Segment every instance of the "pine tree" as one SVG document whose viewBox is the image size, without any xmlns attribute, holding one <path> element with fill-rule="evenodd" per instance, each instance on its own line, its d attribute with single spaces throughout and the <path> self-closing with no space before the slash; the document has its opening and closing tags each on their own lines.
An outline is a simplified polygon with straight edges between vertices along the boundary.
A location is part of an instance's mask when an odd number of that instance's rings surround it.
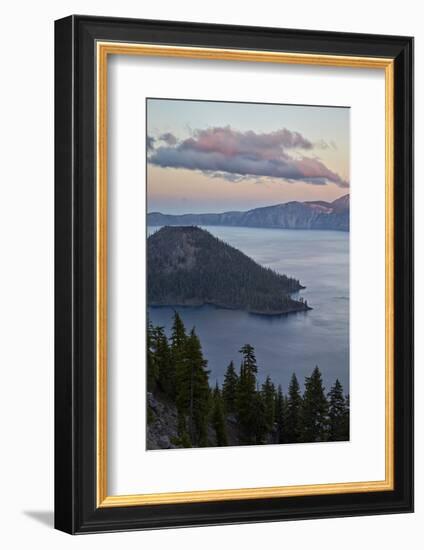
<svg viewBox="0 0 424 550">
<path fill-rule="evenodd" d="M 189 397 L 187 400 L 187 392 L 189 392 L 190 379 L 187 367 L 186 347 L 187 343 L 187 336 L 183 321 L 179 315 L 175 310 L 173 325 L 171 331 L 171 347 L 170 351 L 171 359 L 175 373 L 175 396 L 178 413 L 178 431 L 180 438 L 184 438 L 184 442 L 188 440 L 186 417 L 187 416 Z"/>
<path fill-rule="evenodd" d="M 321 374 L 317 365 L 305 382 L 305 390 L 302 398 L 298 381 L 294 373 L 291 378 L 287 397 L 283 394 L 281 386 L 276 389 L 270 377 L 259 387 L 257 380 L 258 367 L 253 346 L 246 344 L 239 350 L 243 357 L 238 376 L 232 362 L 227 366 L 222 391 L 217 384 L 213 392 L 209 385 L 209 373 L 199 339 L 194 329 L 187 335 L 182 318 L 176 311 L 169 341 L 163 327 L 147 324 L 147 387 L 149 392 L 162 393 L 177 405 L 179 445 L 185 447 L 208 446 L 208 424 L 215 430 L 217 447 L 228 445 L 226 413 L 235 414 L 239 431 L 239 444 L 292 443 L 296 442 L 335 441 L 349 441 L 349 396 L 343 394 L 343 388 L 338 378 L 329 391 L 327 400 Z"/>
<path fill-rule="evenodd" d="M 175 365 L 171 358 L 171 351 L 163 327 L 158 326 L 153 329 L 152 336 L 155 361 L 157 372 L 157 380 L 159 388 L 168 396 L 173 399 L 175 398 L 175 379 L 176 375 L 175 370 Z"/>
<path fill-rule="evenodd" d="M 239 351 L 243 357 L 243 365 L 247 372 L 251 374 L 256 375 L 258 371 L 255 354 L 254 347 L 249 344 L 245 344 Z"/>
<path fill-rule="evenodd" d="M 212 423 L 215 430 L 216 436 L 216 442 L 217 446 L 226 446 L 228 443 L 226 427 L 224 413 L 224 407 L 222 395 L 217 383 L 213 393 Z"/>
<path fill-rule="evenodd" d="M 252 397 L 251 408 L 251 423 L 250 428 L 251 430 L 250 443 L 255 444 L 262 444 L 267 443 L 266 437 L 267 439 L 268 427 L 266 421 L 266 407 L 263 395 L 257 390 Z"/>
<path fill-rule="evenodd" d="M 279 385 L 275 394 L 275 420 L 277 428 L 275 442 L 278 443 L 286 443 L 286 429 L 287 407 L 287 399 L 283 394 L 281 385 Z"/>
<path fill-rule="evenodd" d="M 344 441 L 349 441 L 350 437 L 350 396 L 346 394 L 345 399 L 345 410 L 343 420 L 342 436 Z"/>
<path fill-rule="evenodd" d="M 188 418 L 188 431 L 192 444 L 196 446 L 207 446 L 207 425 L 209 406 L 209 395 L 210 391 L 209 387 L 208 378 L 209 372 L 206 370 L 207 362 L 204 358 L 202 352 L 200 342 L 193 328 L 186 342 L 186 359 L 183 370 L 184 374 L 181 378 L 181 382 L 177 399 L 177 408 Z"/>
<path fill-rule="evenodd" d="M 256 430 L 255 425 L 258 419 L 254 417 L 256 413 L 253 406 L 256 393 L 256 375 L 257 371 L 256 358 L 254 353 L 254 349 L 251 345 L 247 344 L 240 349 L 240 352 L 243 356 L 240 371 L 236 402 L 237 416 L 239 431 L 239 437 L 242 444 L 250 444 L 255 443 L 256 437 Z"/>
<path fill-rule="evenodd" d="M 341 441 L 346 439 L 345 428 L 346 406 L 346 402 L 343 393 L 343 389 L 341 384 L 337 378 L 328 395 L 329 403 L 328 419 L 329 417 L 328 434 L 328 439 L 331 441 Z"/>
<path fill-rule="evenodd" d="M 225 375 L 224 380 L 222 391 L 222 395 L 225 409 L 226 413 L 235 413 L 236 411 L 237 387 L 239 379 L 235 369 L 233 361 L 231 361 L 227 368 Z"/>
<path fill-rule="evenodd" d="M 174 318 L 172 327 L 171 332 L 171 348 L 174 358 L 178 359 L 178 353 L 182 351 L 184 348 L 187 338 L 185 327 L 183 322 L 178 312 L 174 311 Z"/>
<path fill-rule="evenodd" d="M 154 329 L 150 321 L 148 319 L 147 326 L 147 332 L 146 336 L 147 340 L 147 390 L 152 393 L 156 388 L 158 377 L 158 371 L 156 363 L 155 351 L 154 346 Z"/>
<path fill-rule="evenodd" d="M 326 441 L 328 422 L 328 403 L 324 392 L 324 388 L 322 382 L 322 376 L 319 369 L 316 365 L 310 377 L 306 377 L 305 382 L 305 390 L 303 398 L 302 413 L 302 441 L 307 442 L 311 442 Z"/>
<path fill-rule="evenodd" d="M 274 427 L 275 415 L 275 387 L 271 380 L 270 376 L 268 375 L 261 389 L 264 406 L 265 425 L 268 432 L 272 431 Z"/>
<path fill-rule="evenodd" d="M 295 443 L 301 441 L 301 421 L 302 399 L 299 384 L 296 376 L 293 372 L 291 379 L 288 392 L 287 411 L 285 438 L 287 443 Z"/>
</svg>

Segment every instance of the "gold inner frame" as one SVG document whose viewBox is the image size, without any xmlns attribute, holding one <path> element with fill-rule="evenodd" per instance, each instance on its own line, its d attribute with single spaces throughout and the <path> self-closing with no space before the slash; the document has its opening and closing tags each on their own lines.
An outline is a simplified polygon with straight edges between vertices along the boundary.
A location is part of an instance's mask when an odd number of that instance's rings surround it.
<svg viewBox="0 0 424 550">
<path fill-rule="evenodd" d="M 187 47 L 98 41 L 96 45 L 97 63 L 97 230 L 97 338 L 96 342 L 97 376 L 97 507 L 108 507 L 199 502 L 331 494 L 385 491 L 394 490 L 394 283 L 394 144 L 393 131 L 394 109 L 394 59 L 380 58 L 292 53 L 210 48 Z M 107 63 L 109 55 L 129 55 L 222 60 L 246 62 L 260 62 L 358 68 L 384 69 L 385 73 L 385 219 L 385 304 L 385 480 L 374 481 L 248 488 L 108 496 L 107 487 Z"/>
</svg>

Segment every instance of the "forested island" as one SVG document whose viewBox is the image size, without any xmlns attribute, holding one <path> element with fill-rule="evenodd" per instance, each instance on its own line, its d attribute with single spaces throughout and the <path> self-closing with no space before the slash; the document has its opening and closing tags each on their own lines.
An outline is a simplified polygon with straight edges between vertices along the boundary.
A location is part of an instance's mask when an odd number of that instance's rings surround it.
<svg viewBox="0 0 424 550">
<path fill-rule="evenodd" d="M 244 310 L 253 313 L 265 315 L 278 315 L 311 309 L 303 298 L 296 300 L 290 296 L 304 287 L 295 279 L 261 266 L 242 252 L 217 238 L 207 231 L 195 226 L 170 227 L 166 226 L 147 237 L 147 289 L 149 306 L 199 306 L 209 304 L 223 308 Z"/>
<path fill-rule="evenodd" d="M 246 344 L 240 348 L 241 361 L 238 369 L 231 360 L 228 365 L 222 386 L 210 384 L 206 358 L 203 354 L 201 343 L 193 327 L 188 333 L 181 318 L 175 311 L 170 337 L 166 336 L 164 328 L 147 323 L 147 449 L 276 444 L 307 442 L 349 441 L 349 396 L 345 395 L 341 383 L 337 379 L 326 394 L 319 368 L 315 366 L 310 376 L 306 377 L 302 393 L 296 374 L 292 375 L 288 390 L 285 394 L 280 385 L 276 386 L 269 376 L 260 385 L 258 375 L 260 367 L 257 363 L 253 345 Z"/>
</svg>

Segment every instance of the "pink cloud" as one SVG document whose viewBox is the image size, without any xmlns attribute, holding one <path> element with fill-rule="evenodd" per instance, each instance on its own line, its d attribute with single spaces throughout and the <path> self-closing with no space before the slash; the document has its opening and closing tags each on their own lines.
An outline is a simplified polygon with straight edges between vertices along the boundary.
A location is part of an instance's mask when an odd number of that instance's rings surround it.
<svg viewBox="0 0 424 550">
<path fill-rule="evenodd" d="M 234 179 L 234 176 L 245 177 L 266 177 L 279 178 L 292 181 L 301 180 L 311 184 L 324 185 L 331 182 L 341 187 L 348 187 L 349 183 L 331 170 L 319 159 L 298 155 L 302 151 L 312 150 L 315 146 L 298 132 L 293 132 L 285 128 L 270 133 L 257 133 L 253 131 L 240 132 L 228 126 L 196 130 L 190 138 L 178 142 L 172 134 L 167 134 L 166 146 L 157 147 L 148 158 L 149 163 L 159 166 L 199 170 L 206 173 L 218 173 L 228 179 Z"/>
</svg>

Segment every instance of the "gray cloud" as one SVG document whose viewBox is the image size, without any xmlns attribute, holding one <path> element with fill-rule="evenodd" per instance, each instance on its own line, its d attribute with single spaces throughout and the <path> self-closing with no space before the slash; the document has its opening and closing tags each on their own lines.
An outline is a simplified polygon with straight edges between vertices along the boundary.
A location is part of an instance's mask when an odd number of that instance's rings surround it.
<svg viewBox="0 0 424 550">
<path fill-rule="evenodd" d="M 147 159 L 151 164 L 162 167 L 182 168 L 201 171 L 205 173 L 218 173 L 231 180 L 247 177 L 265 177 L 278 178 L 294 181 L 300 180 L 311 184 L 322 185 L 331 182 L 341 187 L 350 186 L 339 175 L 327 168 L 321 160 L 301 155 L 300 151 L 313 149 L 313 144 L 299 133 L 283 129 L 269 133 L 241 132 L 228 127 L 216 127 L 197 131 L 188 139 L 178 142 L 173 135 L 164 134 L 161 138 L 168 146 L 158 146 Z M 297 150 L 296 155 L 289 154 L 288 150 Z"/>
<path fill-rule="evenodd" d="M 155 138 L 151 136 L 147 136 L 146 141 L 146 146 L 148 151 L 150 151 L 154 149 Z"/>
<path fill-rule="evenodd" d="M 167 132 L 167 133 L 162 134 L 159 139 L 162 141 L 164 141 L 168 145 L 173 146 L 177 144 L 177 139 L 171 132 Z"/>
</svg>

